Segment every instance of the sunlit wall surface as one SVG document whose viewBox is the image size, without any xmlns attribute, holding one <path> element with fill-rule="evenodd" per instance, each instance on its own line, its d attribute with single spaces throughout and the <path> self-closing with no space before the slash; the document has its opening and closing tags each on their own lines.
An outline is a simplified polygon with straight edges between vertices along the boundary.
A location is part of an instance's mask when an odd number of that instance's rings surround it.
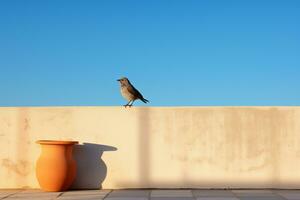
<svg viewBox="0 0 300 200">
<path fill-rule="evenodd" d="M 210 188 L 300 188 L 299 178 L 300 148 L 299 139 L 300 135 L 300 107 L 143 107 L 126 109 L 122 107 L 22 107 L 0 108 L 0 188 L 21 188 L 26 187 L 37 188 L 38 184 L 35 175 L 35 162 L 40 152 L 40 146 L 34 142 L 41 139 L 68 140 L 78 140 L 81 144 L 75 147 L 74 156 L 78 165 L 78 173 L 73 188 L 187 188 L 195 187 Z"/>
</svg>

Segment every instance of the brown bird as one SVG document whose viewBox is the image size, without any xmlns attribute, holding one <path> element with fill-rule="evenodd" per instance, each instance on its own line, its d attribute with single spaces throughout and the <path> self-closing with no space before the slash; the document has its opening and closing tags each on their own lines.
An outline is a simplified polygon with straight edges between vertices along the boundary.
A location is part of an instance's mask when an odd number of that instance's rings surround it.
<svg viewBox="0 0 300 200">
<path fill-rule="evenodd" d="M 143 97 L 141 93 L 134 87 L 126 77 L 121 77 L 123 78 L 116 80 L 120 82 L 120 86 L 121 94 L 128 102 L 125 106 L 124 104 L 125 107 L 129 106 L 130 107 L 132 106 L 134 101 L 138 99 L 139 99 L 145 103 L 148 103 L 149 101 Z"/>
</svg>

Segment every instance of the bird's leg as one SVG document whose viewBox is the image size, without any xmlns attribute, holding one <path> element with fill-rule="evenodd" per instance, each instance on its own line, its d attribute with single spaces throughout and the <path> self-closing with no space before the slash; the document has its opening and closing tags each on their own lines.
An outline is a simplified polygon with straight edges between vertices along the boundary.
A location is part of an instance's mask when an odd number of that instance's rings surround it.
<svg viewBox="0 0 300 200">
<path fill-rule="evenodd" d="M 132 99 L 131 104 L 127 105 L 130 107 L 132 106 L 135 100 L 133 100 Z"/>
<path fill-rule="evenodd" d="M 127 104 L 123 105 L 125 108 L 128 106 L 129 102 Z"/>
<path fill-rule="evenodd" d="M 127 106 L 131 106 L 129 105 L 131 101 L 130 101 L 125 105 L 124 104 L 125 109 Z"/>
</svg>

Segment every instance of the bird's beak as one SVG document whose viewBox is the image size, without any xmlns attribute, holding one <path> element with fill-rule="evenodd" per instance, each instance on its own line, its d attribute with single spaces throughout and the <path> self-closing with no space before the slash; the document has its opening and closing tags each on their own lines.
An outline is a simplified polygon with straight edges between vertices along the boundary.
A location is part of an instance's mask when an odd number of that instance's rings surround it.
<svg viewBox="0 0 300 200">
<path fill-rule="evenodd" d="M 120 81 L 120 79 L 117 79 L 117 81 Z"/>
</svg>

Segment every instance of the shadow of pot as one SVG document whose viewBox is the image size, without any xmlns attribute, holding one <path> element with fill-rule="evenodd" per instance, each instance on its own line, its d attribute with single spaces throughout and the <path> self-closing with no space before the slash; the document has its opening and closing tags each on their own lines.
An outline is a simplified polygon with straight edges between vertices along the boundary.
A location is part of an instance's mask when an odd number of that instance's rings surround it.
<svg viewBox="0 0 300 200">
<path fill-rule="evenodd" d="M 104 152 L 113 151 L 118 150 L 115 147 L 106 145 L 91 143 L 85 143 L 74 146 L 74 158 L 77 163 L 77 173 L 76 178 L 74 182 L 71 187 L 73 189 L 102 189 L 102 184 L 105 179 L 107 175 L 107 166 L 101 158 Z"/>
</svg>

